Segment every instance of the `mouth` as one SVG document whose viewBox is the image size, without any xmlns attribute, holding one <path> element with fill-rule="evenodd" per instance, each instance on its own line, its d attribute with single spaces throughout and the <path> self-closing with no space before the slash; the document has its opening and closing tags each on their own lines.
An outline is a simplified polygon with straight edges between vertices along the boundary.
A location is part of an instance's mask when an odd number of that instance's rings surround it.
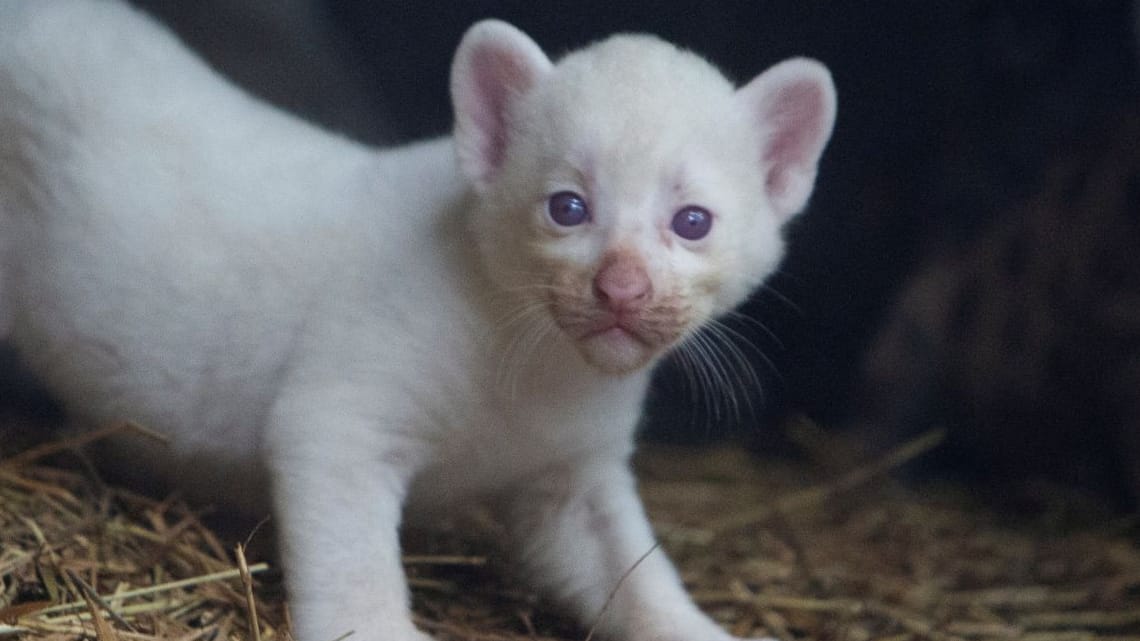
<svg viewBox="0 0 1140 641">
<path fill-rule="evenodd" d="M 603 373 L 618 375 L 628 374 L 653 364 L 683 335 L 688 325 L 688 309 L 677 296 L 663 296 L 634 305 L 612 305 L 594 295 L 582 292 L 583 288 L 556 287 L 546 302 L 551 319 L 587 363 Z"/>
<path fill-rule="evenodd" d="M 616 320 L 600 323 L 594 328 L 586 330 L 578 339 L 579 341 L 597 339 L 612 341 L 619 340 L 633 340 L 648 348 L 653 346 L 629 323 Z"/>
<path fill-rule="evenodd" d="M 568 337 L 572 339 L 585 359 L 600 370 L 612 374 L 625 374 L 642 368 L 654 361 L 667 347 L 669 342 L 662 332 L 654 331 L 653 325 L 638 317 L 605 314 L 588 319 L 575 315 L 563 315 L 559 324 Z"/>
</svg>

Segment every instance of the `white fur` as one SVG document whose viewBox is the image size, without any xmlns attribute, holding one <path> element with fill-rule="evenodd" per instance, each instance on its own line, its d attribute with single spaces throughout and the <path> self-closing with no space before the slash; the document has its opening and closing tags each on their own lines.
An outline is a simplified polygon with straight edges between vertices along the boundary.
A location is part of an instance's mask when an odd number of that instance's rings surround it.
<svg viewBox="0 0 1140 641">
<path fill-rule="evenodd" d="M 551 64 L 533 42 L 507 24 L 489 22 L 474 26 L 458 49 L 452 81 L 457 113 L 457 138 L 376 152 L 316 129 L 248 98 L 209 70 L 155 23 L 120 3 L 94 0 L 5 0 L 0 5 L 0 329 L 75 414 L 94 422 L 131 418 L 170 435 L 169 447 L 124 442 L 129 463 L 254 510 L 268 480 L 299 639 L 318 641 L 355 629 L 355 638 L 400 641 L 422 638 L 409 619 L 397 537 L 404 504 L 416 514 L 483 497 L 500 506 L 534 582 L 589 625 L 620 578 L 654 544 L 627 463 L 651 364 L 701 323 L 739 303 L 775 266 L 783 251 L 778 228 L 806 199 L 834 114 L 834 91 L 823 67 L 805 60 L 788 63 L 738 92 L 701 59 L 648 37 L 616 37 Z M 658 552 L 631 574 L 599 627 L 609 638 L 641 641 L 729 638 L 689 602 L 670 563 Z M 579 340 L 558 329 L 577 308 L 606 317 L 590 283 L 615 260 L 652 280 L 654 320 L 677 330 L 650 344 L 621 331 Z M 576 190 L 592 204 L 590 224 L 560 229 L 544 212 L 548 194 Z M 674 210 L 697 203 L 715 214 L 713 232 L 700 241 L 681 241 L 668 228 Z M 773 192 L 772 172 L 794 175 Z"/>
</svg>

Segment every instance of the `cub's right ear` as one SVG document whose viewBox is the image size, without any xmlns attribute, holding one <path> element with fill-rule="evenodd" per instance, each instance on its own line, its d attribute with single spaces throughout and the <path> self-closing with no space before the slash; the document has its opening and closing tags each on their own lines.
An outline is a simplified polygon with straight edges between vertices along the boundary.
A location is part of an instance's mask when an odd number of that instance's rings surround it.
<svg viewBox="0 0 1140 641">
<path fill-rule="evenodd" d="M 512 104 L 552 68 L 552 63 L 534 41 L 513 26 L 501 21 L 487 20 L 475 24 L 465 34 L 457 50 L 452 67 L 450 83 L 455 120 L 455 142 L 461 170 L 477 189 L 482 189 L 493 180 L 503 164 L 510 134 Z"/>
</svg>

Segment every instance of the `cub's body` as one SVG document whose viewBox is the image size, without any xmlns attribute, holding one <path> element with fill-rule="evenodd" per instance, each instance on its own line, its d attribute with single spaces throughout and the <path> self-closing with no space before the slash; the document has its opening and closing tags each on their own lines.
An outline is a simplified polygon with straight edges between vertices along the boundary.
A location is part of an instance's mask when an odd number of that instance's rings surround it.
<svg viewBox="0 0 1140 641">
<path fill-rule="evenodd" d="M 122 438 L 118 465 L 144 469 L 206 497 L 263 513 L 271 496 L 299 639 L 315 641 L 355 630 L 357 638 L 400 641 L 422 638 L 409 618 L 397 534 L 405 503 L 413 514 L 477 498 L 493 498 L 535 583 L 587 622 L 595 620 L 620 577 L 654 544 L 627 463 L 651 364 L 701 325 L 735 305 L 772 270 L 782 254 L 781 223 L 804 207 L 834 114 L 834 93 L 824 69 L 806 61 L 787 62 L 738 91 L 698 57 L 646 37 L 613 38 L 553 65 L 525 35 L 499 22 L 475 26 L 459 48 L 452 83 L 457 115 L 456 137 L 381 152 L 367 149 L 260 104 L 214 74 L 158 25 L 121 3 L 95 0 L 8 0 L 0 5 L 0 332 L 78 418 L 95 424 L 131 419 L 167 436 L 168 443 Z M 637 641 L 728 638 L 690 603 L 667 559 L 655 554 L 628 578 L 598 629 L 605 635 Z M 555 191 L 590 205 L 590 217 L 567 224 L 546 210 Z M 681 213 L 714 227 L 699 238 L 677 225 Z M 692 95 L 663 80 L 676 78 Z"/>
</svg>

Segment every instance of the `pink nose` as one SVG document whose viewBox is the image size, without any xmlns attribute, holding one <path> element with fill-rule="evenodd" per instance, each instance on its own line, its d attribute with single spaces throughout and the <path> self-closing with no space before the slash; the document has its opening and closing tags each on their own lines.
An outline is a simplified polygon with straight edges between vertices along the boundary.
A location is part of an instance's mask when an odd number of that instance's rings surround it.
<svg viewBox="0 0 1140 641">
<path fill-rule="evenodd" d="M 650 299 L 652 292 L 652 285 L 643 263 L 638 257 L 623 252 L 609 255 L 604 261 L 601 268 L 594 278 L 593 285 L 594 294 L 598 301 L 614 312 L 638 309 Z"/>
</svg>

